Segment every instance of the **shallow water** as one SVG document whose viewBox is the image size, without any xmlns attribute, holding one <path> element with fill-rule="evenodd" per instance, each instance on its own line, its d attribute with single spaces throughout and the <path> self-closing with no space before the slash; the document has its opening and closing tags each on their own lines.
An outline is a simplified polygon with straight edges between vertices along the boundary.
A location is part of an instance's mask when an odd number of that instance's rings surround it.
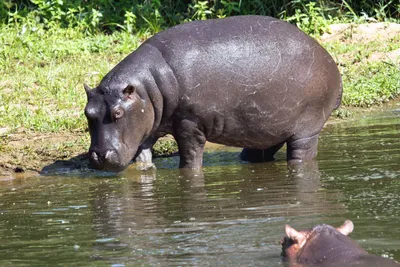
<svg viewBox="0 0 400 267">
<path fill-rule="evenodd" d="M 400 260 L 400 108 L 367 114 L 364 118 L 326 126 L 320 139 L 318 162 L 289 168 L 284 159 L 284 152 L 278 152 L 277 161 L 271 163 L 249 164 L 238 161 L 238 148 L 216 148 L 205 155 L 203 173 L 185 173 L 176 169 L 178 157 L 156 159 L 157 170 L 137 171 L 133 166 L 116 177 L 111 175 L 73 174 L 66 176 L 41 176 L 0 182 L 0 266 L 196 266 L 284 266 L 280 257 L 281 248 L 279 242 L 284 234 L 284 225 L 289 224 L 297 229 L 304 229 L 320 223 L 339 225 L 346 219 L 351 219 L 356 226 L 351 236 L 363 247 L 372 253 Z"/>
</svg>

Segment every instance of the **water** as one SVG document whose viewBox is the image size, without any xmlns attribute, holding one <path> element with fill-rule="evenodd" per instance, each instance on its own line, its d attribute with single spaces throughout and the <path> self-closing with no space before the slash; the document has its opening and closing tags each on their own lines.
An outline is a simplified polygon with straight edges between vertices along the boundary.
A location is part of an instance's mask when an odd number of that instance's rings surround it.
<svg viewBox="0 0 400 267">
<path fill-rule="evenodd" d="M 320 140 L 318 162 L 289 169 L 284 159 L 284 152 L 279 152 L 274 163 L 251 164 L 241 163 L 238 159 L 238 149 L 232 148 L 214 149 L 205 155 L 205 166 L 202 173 L 186 173 L 176 169 L 178 158 L 161 158 L 156 160 L 157 170 L 137 171 L 133 166 L 116 177 L 111 175 L 75 174 L 64 176 L 41 176 L 0 182 L 0 266 L 249 266 L 285 266 L 281 261 L 280 254 L 281 250 L 280 241 L 284 234 L 284 225 L 289 224 L 297 229 L 305 229 L 321 222 L 338 226 L 346 219 L 352 219 L 356 228 L 350 236 L 371 253 L 400 260 L 400 110 L 390 109 L 355 120 L 326 126 Z"/>
</svg>

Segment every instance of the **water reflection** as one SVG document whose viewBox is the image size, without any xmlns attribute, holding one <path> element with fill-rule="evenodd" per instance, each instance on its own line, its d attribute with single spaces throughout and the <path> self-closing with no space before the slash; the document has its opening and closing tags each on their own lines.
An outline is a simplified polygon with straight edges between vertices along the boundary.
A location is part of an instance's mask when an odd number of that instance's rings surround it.
<svg viewBox="0 0 400 267">
<path fill-rule="evenodd" d="M 398 225 L 400 218 L 400 174 L 399 113 L 385 112 L 358 121 L 327 126 L 321 136 L 318 161 L 300 165 L 287 165 L 282 151 L 275 162 L 255 164 L 246 164 L 238 160 L 238 149 L 228 149 L 209 152 L 205 156 L 205 167 L 197 173 L 176 169 L 178 157 L 156 159 L 157 168 L 139 172 L 133 166 L 116 177 L 103 174 L 100 178 L 91 173 L 82 174 L 78 177 L 42 176 L 0 182 L 0 265 L 32 265 L 135 266 L 139 265 L 248 266 L 284 266 L 280 258 L 280 242 L 286 222 L 298 229 L 305 229 L 315 224 L 324 223 L 339 225 L 346 219 L 350 219 L 356 224 L 352 236 L 368 251 L 400 260 L 400 229 Z"/>
<path fill-rule="evenodd" d="M 124 173 L 128 180 L 116 188 L 116 183 L 105 183 L 97 184 L 90 188 L 93 212 L 93 228 L 100 240 L 110 242 L 102 245 L 101 249 L 129 248 L 133 253 L 126 260 L 135 260 L 139 258 L 147 262 L 184 262 L 191 258 L 192 260 L 217 264 L 219 260 L 232 264 L 230 257 L 235 258 L 234 254 L 238 253 L 253 264 L 260 260 L 266 261 L 265 256 L 274 251 L 274 256 L 268 259 L 275 264 L 280 264 L 279 241 L 282 236 L 282 228 L 287 220 L 296 220 L 304 216 L 303 222 L 307 222 L 307 217 L 324 214 L 343 212 L 343 206 L 335 202 L 341 193 L 335 190 L 330 192 L 321 189 L 320 173 L 316 161 L 309 164 L 288 166 L 285 161 L 275 163 L 253 164 L 206 168 L 202 171 L 194 172 L 186 170 L 154 170 L 146 173 L 138 172 L 133 168 Z M 253 261 L 254 254 L 258 254 L 257 261 Z M 247 258 L 243 253 L 250 253 Z"/>
</svg>

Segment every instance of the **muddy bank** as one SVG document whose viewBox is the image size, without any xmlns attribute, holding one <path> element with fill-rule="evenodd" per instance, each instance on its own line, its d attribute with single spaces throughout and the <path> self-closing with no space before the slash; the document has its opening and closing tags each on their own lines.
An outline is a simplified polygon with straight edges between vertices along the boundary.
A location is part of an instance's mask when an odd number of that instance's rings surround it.
<svg viewBox="0 0 400 267">
<path fill-rule="evenodd" d="M 18 176 L 30 175 L 40 173 L 45 167 L 45 171 L 69 169 L 81 169 L 88 168 L 88 158 L 87 153 L 90 143 L 90 137 L 88 133 L 84 132 L 45 133 L 37 133 L 26 131 L 19 131 L 19 132 L 2 136 L 0 147 L 1 154 L 0 167 L 0 179 L 18 174 Z M 171 136 L 166 136 L 157 143 L 154 148 L 154 152 L 155 156 L 166 156 L 177 152 L 177 148 L 176 144 Z"/>
<path fill-rule="evenodd" d="M 86 157 L 85 153 L 89 139 L 88 134 L 79 132 L 49 133 L 37 133 L 26 131 L 20 131 L 18 132 L 2 136 L 0 144 L 1 155 L 0 168 L 0 177 L 9 176 L 19 172 L 20 177 L 24 173 L 37 173 L 45 166 L 61 160 L 69 161 L 72 158 L 77 158 L 78 162 Z"/>
</svg>

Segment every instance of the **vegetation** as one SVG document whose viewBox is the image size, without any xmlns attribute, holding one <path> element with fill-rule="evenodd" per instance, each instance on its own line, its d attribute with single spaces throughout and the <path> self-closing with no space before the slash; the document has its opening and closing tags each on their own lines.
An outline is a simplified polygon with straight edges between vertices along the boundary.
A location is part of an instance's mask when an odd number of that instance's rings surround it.
<svg viewBox="0 0 400 267">
<path fill-rule="evenodd" d="M 357 37 L 344 33 L 339 40 L 322 42 L 326 49 L 331 53 L 338 63 L 342 74 L 344 88 L 344 92 L 342 100 L 342 107 L 369 107 L 383 103 L 395 98 L 400 95 L 400 73 L 399 62 L 392 58 L 385 56 L 391 51 L 400 51 L 400 30 L 394 33 L 387 32 L 384 40 L 375 38 L 362 40 L 362 36 Z M 347 31 L 352 31 L 352 27 L 348 27 Z M 378 32 L 374 35 L 378 36 Z"/>
<path fill-rule="evenodd" d="M 393 0 L 368 1 L 362 0 L 333 1 L 325 0 L 312 1 L 306 0 L 260 0 L 250 1 L 216 0 L 212 1 L 184 0 L 123 0 L 119 1 L 97 0 L 90 1 L 74 0 L 69 1 L 57 0 L 2 0 L 0 4 L 0 115 L 0 136 L 6 137 L 0 142 L 0 152 L 16 149 L 8 146 L 10 138 L 17 133 L 26 132 L 31 134 L 66 133 L 84 133 L 87 125 L 82 111 L 86 101 L 82 84 L 86 83 L 94 87 L 110 69 L 143 41 L 155 33 L 168 27 L 187 21 L 248 14 L 271 15 L 291 22 L 307 33 L 318 39 L 327 31 L 329 25 L 339 22 L 361 23 L 380 21 L 399 22 L 400 12 L 400 4 Z M 387 41 L 353 42 L 350 32 L 345 40 L 323 41 L 321 42 L 336 59 L 343 74 L 344 88 L 343 106 L 348 107 L 365 107 L 381 103 L 394 98 L 400 94 L 400 71 L 397 63 L 387 60 L 369 62 L 368 58 L 372 53 L 393 51 L 400 48 L 400 36 L 394 37 Z M 170 151 L 168 147 L 173 144 L 167 144 L 160 149 Z M 79 148 L 84 145 L 79 141 Z M 348 113 L 340 111 L 342 115 Z M 22 148 L 26 152 L 30 149 Z"/>
<path fill-rule="evenodd" d="M 200 19 L 219 18 L 228 16 L 252 14 L 267 15 L 292 20 L 296 20 L 306 26 L 316 26 L 320 23 L 324 23 L 319 19 L 330 20 L 335 17 L 342 19 L 360 20 L 371 19 L 382 21 L 399 17 L 399 1 L 389 0 L 367 1 L 363 0 L 345 0 L 341 1 L 327 0 L 259 0 L 250 1 L 236 0 L 213 0 L 209 1 L 189 0 L 122 0 L 118 1 L 100 0 L 85 1 L 81 0 L 3 0 L 0 4 L 0 21 L 4 24 L 20 24 L 30 20 L 45 24 L 47 28 L 57 27 L 78 29 L 85 32 L 92 32 L 123 30 L 136 34 L 148 31 L 154 33 L 166 27 L 175 25 L 184 21 Z"/>
<path fill-rule="evenodd" d="M 164 139 L 163 142 L 156 142 L 152 149 L 153 155 L 153 156 L 157 157 L 158 156 L 171 155 L 177 152 L 178 151 L 178 147 L 176 142 L 172 139 Z"/>
</svg>

